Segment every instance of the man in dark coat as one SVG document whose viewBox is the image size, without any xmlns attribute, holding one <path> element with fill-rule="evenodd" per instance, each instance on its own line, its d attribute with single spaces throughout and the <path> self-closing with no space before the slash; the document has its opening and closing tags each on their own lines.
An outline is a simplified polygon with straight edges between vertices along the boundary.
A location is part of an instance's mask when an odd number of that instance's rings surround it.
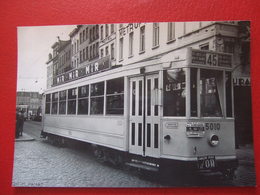
<svg viewBox="0 0 260 195">
<path fill-rule="evenodd" d="M 16 113 L 16 132 L 15 137 L 18 138 L 20 137 L 18 136 L 22 136 L 23 130 L 24 118 L 23 114 L 21 110 L 17 110 Z"/>
</svg>

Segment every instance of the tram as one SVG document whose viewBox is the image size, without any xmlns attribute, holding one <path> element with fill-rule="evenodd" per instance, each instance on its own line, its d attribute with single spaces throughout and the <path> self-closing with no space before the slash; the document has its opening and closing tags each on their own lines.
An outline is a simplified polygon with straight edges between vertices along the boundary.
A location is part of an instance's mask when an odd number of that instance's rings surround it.
<svg viewBox="0 0 260 195">
<path fill-rule="evenodd" d="M 109 58 L 101 59 L 86 66 L 58 76 L 55 81 L 54 86 L 45 92 L 43 100 L 43 128 L 42 133 L 44 137 L 61 139 L 66 138 L 78 140 L 92 144 L 95 154 L 99 159 L 110 160 L 115 164 L 124 163 L 136 168 L 156 171 L 164 167 L 197 171 L 221 172 L 226 176 L 232 177 L 238 165 L 235 152 L 234 118 L 232 72 L 232 54 L 198 50 L 190 48 L 186 48 L 181 50 L 168 53 L 146 61 L 122 66 L 109 67 Z"/>
</svg>

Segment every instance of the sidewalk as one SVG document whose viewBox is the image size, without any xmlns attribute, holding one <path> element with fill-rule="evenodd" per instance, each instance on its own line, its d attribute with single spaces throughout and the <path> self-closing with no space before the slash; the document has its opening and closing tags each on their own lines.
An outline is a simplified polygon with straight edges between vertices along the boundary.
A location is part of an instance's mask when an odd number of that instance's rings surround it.
<svg viewBox="0 0 260 195">
<path fill-rule="evenodd" d="M 31 141 L 36 140 L 29 135 L 25 133 L 24 132 L 22 136 L 18 136 L 20 137 L 15 139 L 16 142 L 25 141 Z"/>
</svg>

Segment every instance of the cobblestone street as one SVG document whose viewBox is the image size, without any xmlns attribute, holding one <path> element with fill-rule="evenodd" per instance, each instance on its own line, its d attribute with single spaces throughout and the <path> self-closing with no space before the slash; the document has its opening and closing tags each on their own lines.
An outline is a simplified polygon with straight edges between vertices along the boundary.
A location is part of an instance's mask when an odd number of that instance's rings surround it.
<svg viewBox="0 0 260 195">
<path fill-rule="evenodd" d="M 15 159 L 13 177 L 13 186 L 52 187 L 156 187 L 179 186 L 251 186 L 255 185 L 255 180 L 254 163 L 252 146 L 241 147 L 237 150 L 237 154 L 239 161 L 239 167 L 236 173 L 236 178 L 232 181 L 224 180 L 221 176 L 217 175 L 198 176 L 192 175 L 187 176 L 181 179 L 173 176 L 165 178 L 163 180 L 155 178 L 154 176 L 139 176 L 136 171 L 120 168 L 116 168 L 107 164 L 97 162 L 90 150 L 87 144 L 80 144 L 80 149 L 77 144 L 72 144 L 67 147 L 61 147 L 55 146 L 44 140 L 40 139 L 40 133 L 41 127 L 39 122 L 27 121 L 24 126 L 25 138 L 27 133 L 27 135 L 33 137 L 34 141 L 15 141 Z"/>
</svg>

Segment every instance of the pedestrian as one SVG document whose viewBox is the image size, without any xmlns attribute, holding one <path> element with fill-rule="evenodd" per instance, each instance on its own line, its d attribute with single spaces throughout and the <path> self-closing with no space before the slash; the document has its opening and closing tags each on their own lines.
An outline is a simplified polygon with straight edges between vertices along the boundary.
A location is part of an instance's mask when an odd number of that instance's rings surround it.
<svg viewBox="0 0 260 195">
<path fill-rule="evenodd" d="M 16 110 L 16 132 L 15 137 L 18 138 L 20 137 L 18 136 L 22 136 L 23 132 L 23 128 L 24 120 L 23 111 L 21 110 Z"/>
</svg>

